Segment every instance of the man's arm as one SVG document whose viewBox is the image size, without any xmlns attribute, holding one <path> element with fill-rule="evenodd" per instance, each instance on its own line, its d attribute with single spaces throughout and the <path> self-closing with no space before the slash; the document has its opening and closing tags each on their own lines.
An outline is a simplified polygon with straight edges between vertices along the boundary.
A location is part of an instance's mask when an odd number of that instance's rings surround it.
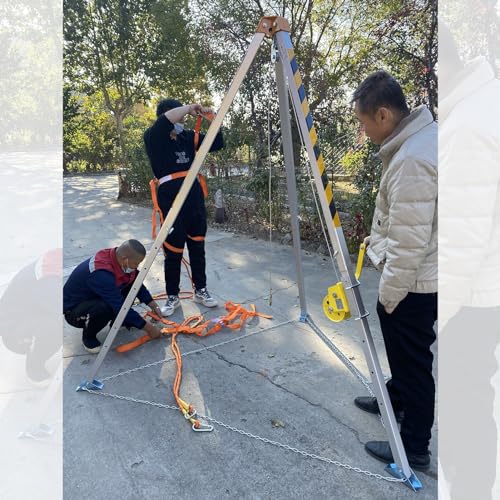
<svg viewBox="0 0 500 500">
<path fill-rule="evenodd" d="M 214 152 L 224 148 L 225 145 L 222 131 L 221 127 L 215 137 L 214 141 L 211 146 L 209 152 Z M 205 138 L 206 134 L 202 133 L 200 133 L 200 140 L 198 146 L 198 150 L 201 145 L 203 141 Z"/>
<path fill-rule="evenodd" d="M 160 308 L 150 293 L 144 285 L 141 285 L 137 297 L 141 302 L 149 306 L 154 313 L 158 316 L 162 317 Z"/>
<path fill-rule="evenodd" d="M 199 104 L 191 104 L 172 109 L 164 113 L 165 117 L 172 123 L 176 123 L 181 121 L 184 117 L 184 116 L 188 114 L 195 117 L 206 112 L 211 111 L 209 108 L 205 108 Z"/>
<path fill-rule="evenodd" d="M 115 283 L 115 277 L 109 271 L 101 270 L 92 272 L 87 281 L 89 288 L 111 306 L 113 312 L 117 315 L 123 305 L 124 300 L 118 288 Z M 158 338 L 161 334 L 160 330 L 153 325 L 148 323 L 134 310 L 131 307 L 124 320 L 139 329 L 144 330 L 153 338 Z"/>
<path fill-rule="evenodd" d="M 379 300 L 390 314 L 406 296 L 411 286 L 415 283 L 417 272 L 426 255 L 431 236 L 438 189 L 437 170 L 425 161 L 412 158 L 408 158 L 397 168 L 389 182 L 388 189 L 389 196 L 388 247 L 386 253 L 386 259 L 379 286 Z"/>
<path fill-rule="evenodd" d="M 140 301 L 141 303 L 148 304 L 152 301 L 153 301 L 153 297 L 145 286 L 146 285 L 142 284 L 138 292 L 137 297 Z"/>
</svg>

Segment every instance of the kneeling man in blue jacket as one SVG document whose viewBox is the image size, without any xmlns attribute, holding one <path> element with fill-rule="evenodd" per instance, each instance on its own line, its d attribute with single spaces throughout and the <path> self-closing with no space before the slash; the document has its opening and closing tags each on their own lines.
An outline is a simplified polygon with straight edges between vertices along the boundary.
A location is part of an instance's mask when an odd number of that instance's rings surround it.
<svg viewBox="0 0 500 500">
<path fill-rule="evenodd" d="M 91 353 L 98 353 L 101 348 L 101 344 L 96 335 L 109 323 L 115 319 L 138 273 L 137 268 L 146 255 L 146 251 L 144 247 L 139 241 L 132 239 L 126 241 L 116 248 L 103 249 L 77 266 L 72 272 L 63 289 L 63 310 L 66 321 L 72 326 L 83 329 L 82 340 L 85 349 Z M 130 309 L 125 318 L 124 325 L 128 327 L 135 327 L 143 330 L 153 338 L 161 337 L 160 329 L 144 320 L 135 310 Z M 160 308 L 144 285 L 142 285 L 137 295 L 138 299 L 149 306 L 156 315 L 161 316 Z"/>
</svg>

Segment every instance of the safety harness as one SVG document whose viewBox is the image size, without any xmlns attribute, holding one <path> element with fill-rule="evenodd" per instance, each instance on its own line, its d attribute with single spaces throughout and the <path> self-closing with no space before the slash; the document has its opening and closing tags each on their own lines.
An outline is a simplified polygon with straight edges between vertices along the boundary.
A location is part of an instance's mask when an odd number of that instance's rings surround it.
<svg viewBox="0 0 500 500">
<path fill-rule="evenodd" d="M 156 238 L 158 227 L 158 220 L 160 228 L 163 224 L 164 220 L 163 214 L 159 206 L 157 193 L 160 185 L 175 179 L 183 178 L 188 175 L 188 171 L 182 171 L 166 175 L 159 179 L 153 178 L 149 183 L 151 194 L 152 205 L 153 205 L 151 220 L 152 224 L 152 240 Z M 211 121 L 215 118 L 215 114 L 211 113 L 206 113 L 203 115 L 198 115 L 196 121 L 194 131 L 194 151 L 198 149 L 200 131 L 203 118 Z M 200 173 L 198 177 L 205 200 L 208 198 L 208 187 L 204 176 Z M 190 280 L 194 289 L 194 285 L 190 271 L 190 264 L 188 260 L 183 257 L 182 262 L 185 267 Z M 179 291 L 179 299 L 193 298 L 193 291 Z M 162 245 L 167 249 L 181 253 L 183 250 L 172 247 L 165 241 Z M 158 298 L 166 298 L 166 294 L 155 297 Z M 195 236 L 191 239 L 203 238 Z"/>
<path fill-rule="evenodd" d="M 158 179 L 154 178 L 149 182 L 151 193 L 151 197 L 153 205 L 152 218 L 152 238 L 155 239 L 157 232 L 157 217 L 159 217 L 160 223 L 160 228 L 163 223 L 163 215 L 159 206 L 157 196 L 157 192 L 160 185 L 164 183 L 172 180 L 186 177 L 188 175 L 188 171 L 182 171 L 166 175 Z M 194 131 L 194 147 L 195 153 L 198 147 L 201 125 L 204 118 L 211 121 L 215 118 L 215 114 L 211 113 L 207 113 L 197 116 Z M 208 187 L 204 176 L 200 173 L 198 177 L 205 200 L 208 198 Z"/>
</svg>

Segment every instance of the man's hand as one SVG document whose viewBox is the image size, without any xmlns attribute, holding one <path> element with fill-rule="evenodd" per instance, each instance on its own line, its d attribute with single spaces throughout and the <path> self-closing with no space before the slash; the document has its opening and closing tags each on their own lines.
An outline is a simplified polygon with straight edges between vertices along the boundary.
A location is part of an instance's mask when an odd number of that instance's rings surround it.
<svg viewBox="0 0 500 500">
<path fill-rule="evenodd" d="M 204 108 L 199 104 L 194 103 L 196 104 L 190 104 L 188 114 L 195 117 L 203 113 Z"/>
<path fill-rule="evenodd" d="M 397 307 L 398 305 L 398 303 L 387 303 L 384 307 L 385 312 L 390 315 L 391 314 L 392 314 Z"/>
<path fill-rule="evenodd" d="M 190 104 L 188 114 L 195 117 L 199 115 L 214 114 L 215 114 L 212 108 L 208 107 L 204 107 L 199 104 Z"/>
<path fill-rule="evenodd" d="M 154 314 L 161 318 L 162 317 L 161 310 L 158 304 L 153 299 L 148 305 Z"/>
<path fill-rule="evenodd" d="M 143 329 L 152 339 L 156 339 L 161 337 L 163 335 L 162 334 L 161 330 L 152 324 L 148 322 L 147 321 Z"/>
<path fill-rule="evenodd" d="M 364 243 L 366 247 L 368 247 L 370 243 L 370 235 L 368 235 L 368 236 L 364 238 L 363 243 Z"/>
</svg>

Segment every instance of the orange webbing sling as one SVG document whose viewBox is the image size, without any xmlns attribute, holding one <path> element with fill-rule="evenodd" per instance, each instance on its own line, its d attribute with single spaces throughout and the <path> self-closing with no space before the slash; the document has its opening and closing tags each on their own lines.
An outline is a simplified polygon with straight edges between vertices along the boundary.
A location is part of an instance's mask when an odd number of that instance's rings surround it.
<svg viewBox="0 0 500 500">
<path fill-rule="evenodd" d="M 203 316 L 197 315 L 189 317 L 179 324 L 164 318 L 159 318 L 151 312 L 145 314 L 167 325 L 161 330 L 163 334 L 172 334 L 171 348 L 176 360 L 177 370 L 173 389 L 173 393 L 180 410 L 187 420 L 191 422 L 193 430 L 208 430 L 201 421 L 195 418 L 196 412 L 190 404 L 181 399 L 180 394 L 180 390 L 182 378 L 182 356 L 176 339 L 178 334 L 193 334 L 202 337 L 211 335 L 219 331 L 224 327 L 234 330 L 242 328 L 249 317 L 255 317 L 257 316 L 272 320 L 272 316 L 256 312 L 254 304 L 250 304 L 250 310 L 245 309 L 241 304 L 236 304 L 232 302 L 226 302 L 225 307 L 228 312 L 226 316 L 210 320 L 203 322 Z M 116 347 L 116 351 L 122 353 L 130 351 L 138 347 L 151 340 L 150 336 L 147 334 L 133 341 Z"/>
<path fill-rule="evenodd" d="M 202 115 L 198 115 L 196 121 L 194 131 L 194 144 L 195 152 L 198 148 L 199 142 L 199 135 L 201 127 L 202 119 L 204 118 L 208 120 L 208 121 L 212 121 L 215 117 L 215 113 L 206 113 Z"/>
</svg>

